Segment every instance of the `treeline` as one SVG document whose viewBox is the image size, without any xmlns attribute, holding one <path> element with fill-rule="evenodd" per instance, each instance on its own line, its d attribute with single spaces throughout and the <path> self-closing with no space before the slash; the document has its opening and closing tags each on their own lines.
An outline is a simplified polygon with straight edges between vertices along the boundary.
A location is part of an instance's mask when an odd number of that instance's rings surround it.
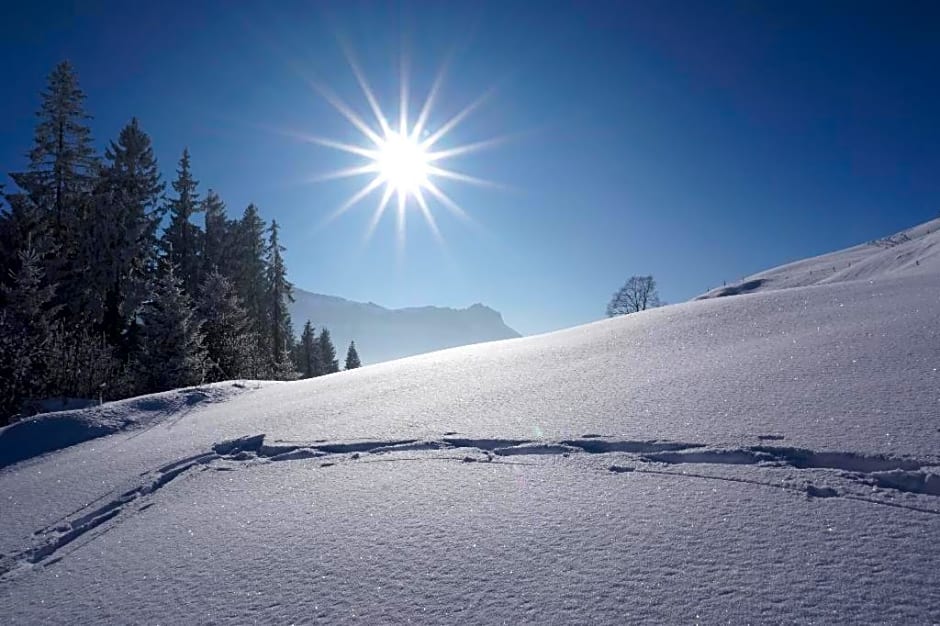
<svg viewBox="0 0 940 626">
<path fill-rule="evenodd" d="M 314 377 L 339 371 L 339 363 L 329 331 L 326 327 L 317 335 L 309 319 L 305 324 L 301 335 L 294 348 L 293 358 L 300 376 L 304 378 Z M 346 370 L 358 368 L 361 363 L 353 340 L 348 347 L 344 365 Z"/>
<path fill-rule="evenodd" d="M 169 190 L 164 186 L 149 137 L 133 118 L 100 156 L 94 149 L 82 92 L 72 67 L 64 61 L 49 75 L 25 171 L 10 174 L 16 189 L 0 190 L 5 206 L 0 206 L 0 424 L 29 409 L 29 403 L 44 398 L 119 398 L 226 379 L 293 379 L 338 371 L 338 365 L 328 329 L 317 335 L 308 321 L 300 342 L 295 339 L 287 304 L 293 301 L 276 220 L 267 225 L 252 203 L 235 219 L 229 217 L 221 197 L 210 188 L 203 196 L 191 169 L 189 152 L 184 150 Z M 347 368 L 359 366 L 353 344 L 345 361 Z"/>
</svg>

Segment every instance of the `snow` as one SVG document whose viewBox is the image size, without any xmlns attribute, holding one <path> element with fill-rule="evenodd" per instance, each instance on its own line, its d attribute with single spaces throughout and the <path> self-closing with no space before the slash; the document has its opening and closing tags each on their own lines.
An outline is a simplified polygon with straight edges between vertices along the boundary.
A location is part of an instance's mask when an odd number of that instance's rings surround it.
<svg viewBox="0 0 940 626">
<path fill-rule="evenodd" d="M 940 616 L 940 280 L 936 220 L 913 230 L 897 245 L 866 245 L 756 275 L 765 281 L 746 295 L 704 299 L 539 336 L 457 348 L 294 383 L 220 384 L 205 391 L 181 390 L 78 411 L 33 417 L 0 433 L 0 606 L 8 623 L 143 622 L 452 622 L 767 622 L 938 623 Z M 31 428 L 53 442 L 70 423 L 107 427 L 110 434 L 56 450 L 57 445 L 16 453 Z M 845 271 L 817 281 L 817 272 L 845 261 Z"/>
<path fill-rule="evenodd" d="M 857 280 L 885 278 L 894 275 L 904 275 L 935 272 L 940 264 L 940 217 L 896 234 L 843 250 L 791 263 L 747 277 L 736 283 L 712 290 L 700 297 L 708 298 L 811 285 L 828 284 Z"/>
<path fill-rule="evenodd" d="M 673 476 L 613 474 L 589 463 L 559 463 L 546 456 L 523 465 L 432 461 L 342 463 L 324 468 L 312 461 L 257 465 L 228 472 L 201 472 L 160 494 L 155 505 L 134 515 L 49 568 L 40 593 L 6 597 L 10 620 L 49 620 L 74 623 L 88 618 L 124 622 L 299 621 L 439 622 L 477 618 L 484 621 L 575 622 L 780 621 L 925 622 L 924 604 L 938 597 L 926 563 L 937 549 L 897 552 L 897 545 L 919 545 L 936 532 L 935 517 L 887 507 L 866 516 L 863 532 L 851 520 L 868 509 L 840 497 L 818 500 L 780 492 L 772 486 Z"/>
<path fill-rule="evenodd" d="M 182 389 L 98 405 L 93 408 L 63 409 L 57 406 L 55 411 L 37 416 L 0 429 L 0 468 L 36 456 L 110 434 L 138 427 L 169 418 L 180 418 L 199 403 L 222 401 L 244 390 L 272 384 L 266 381 L 230 381 Z M 71 405 L 82 401 L 73 400 Z"/>
</svg>

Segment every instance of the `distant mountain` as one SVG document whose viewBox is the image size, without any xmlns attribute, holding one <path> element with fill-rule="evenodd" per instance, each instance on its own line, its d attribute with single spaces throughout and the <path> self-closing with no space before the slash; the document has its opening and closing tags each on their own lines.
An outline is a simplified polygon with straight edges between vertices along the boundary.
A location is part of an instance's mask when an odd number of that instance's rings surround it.
<svg viewBox="0 0 940 626">
<path fill-rule="evenodd" d="M 363 364 L 380 362 L 441 349 L 488 341 L 520 337 L 519 333 L 505 324 L 500 313 L 482 304 L 476 304 L 464 309 L 456 309 L 430 306 L 395 309 L 388 309 L 373 303 L 355 302 L 338 297 L 313 293 L 294 288 L 295 301 L 290 309 L 295 331 L 299 334 L 308 318 L 318 330 L 324 326 L 329 328 L 341 362 L 350 340 L 355 340 Z"/>
</svg>

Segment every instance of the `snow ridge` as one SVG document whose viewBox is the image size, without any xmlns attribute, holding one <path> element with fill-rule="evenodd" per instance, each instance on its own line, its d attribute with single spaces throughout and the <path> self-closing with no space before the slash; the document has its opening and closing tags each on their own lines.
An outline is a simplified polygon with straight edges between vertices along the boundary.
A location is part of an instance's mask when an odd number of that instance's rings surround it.
<svg viewBox="0 0 940 626">
<path fill-rule="evenodd" d="M 135 397 L 91 407 L 36 415 L 0 429 L 0 469 L 31 458 L 91 440 L 134 428 L 150 426 L 169 418 L 180 419 L 199 406 L 226 400 L 241 393 L 274 383 L 267 381 L 229 381 Z"/>
<path fill-rule="evenodd" d="M 798 287 L 839 283 L 862 280 L 879 280 L 903 274 L 916 274 L 940 271 L 940 217 L 898 233 L 849 248 L 779 266 L 747 277 L 729 285 L 714 289 L 702 295 L 698 299 L 715 298 Z"/>
</svg>

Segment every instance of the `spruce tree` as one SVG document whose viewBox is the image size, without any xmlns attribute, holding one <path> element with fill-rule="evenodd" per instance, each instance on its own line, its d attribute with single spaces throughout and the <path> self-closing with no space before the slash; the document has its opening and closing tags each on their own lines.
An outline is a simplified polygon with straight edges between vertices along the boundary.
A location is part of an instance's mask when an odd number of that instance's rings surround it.
<svg viewBox="0 0 940 626">
<path fill-rule="evenodd" d="M 48 228 L 48 221 L 38 206 L 21 197 L 14 197 L 10 205 L 0 212 L 0 307 L 5 303 L 5 290 L 13 288 L 15 275 L 20 270 L 22 253 L 25 247 L 39 258 L 40 265 L 44 267 L 42 260 L 50 257 L 55 246 Z"/>
<path fill-rule="evenodd" d="M 362 365 L 361 364 L 355 345 L 354 341 L 351 341 L 349 345 L 345 362 L 345 369 L 348 370 L 358 368 Z"/>
<path fill-rule="evenodd" d="M 4 306 L 5 300 L 3 289 L 8 286 L 12 279 L 12 272 L 15 266 L 16 253 L 18 249 L 17 221 L 12 218 L 12 211 L 5 207 L 3 201 L 5 197 L 3 185 L 0 183 L 0 310 Z"/>
<path fill-rule="evenodd" d="M 56 308 L 52 301 L 55 289 L 46 281 L 39 255 L 31 248 L 27 247 L 18 254 L 18 267 L 12 277 L 11 284 L 3 287 L 6 304 L 0 311 L 0 425 L 19 410 L 25 400 L 43 398 L 49 392 L 53 366 L 57 366 L 52 349 L 52 344 L 57 325 L 55 320 Z"/>
<path fill-rule="evenodd" d="M 226 206 L 217 193 L 210 189 L 207 193 L 203 203 L 205 214 L 205 235 L 203 255 L 203 265 L 205 272 L 210 273 L 216 269 L 221 272 L 230 278 L 232 273 L 227 270 L 229 253 L 232 243 L 232 224 L 226 217 Z"/>
<path fill-rule="evenodd" d="M 133 392 L 133 388 L 125 385 L 125 381 L 120 380 L 122 372 L 113 350 L 103 335 L 81 324 L 66 325 L 60 324 L 54 334 L 51 352 L 54 364 L 50 371 L 50 395 L 54 397 L 90 399 L 123 397 Z"/>
<path fill-rule="evenodd" d="M 301 373 L 301 378 L 309 378 L 319 376 L 322 372 L 322 368 L 319 350 L 319 345 L 311 321 L 308 319 L 304 326 L 297 349 L 297 360 L 296 364 L 297 368 Z"/>
<path fill-rule="evenodd" d="M 286 269 L 282 255 L 284 248 L 279 241 L 279 227 L 276 221 L 272 221 L 266 259 L 267 265 L 267 304 L 268 337 L 270 338 L 272 375 L 278 378 L 289 377 L 293 370 L 290 356 L 293 343 L 293 331 L 287 303 L 293 302 L 293 285 L 286 279 Z"/>
<path fill-rule="evenodd" d="M 150 139 L 133 118 L 109 144 L 102 164 L 96 156 L 83 106 L 85 97 L 68 62 L 56 66 L 43 93 L 33 145 L 25 171 L 11 175 L 18 189 L 0 196 L 9 206 L 0 206 L 0 407 L 5 412 L 25 399 L 44 396 L 113 397 L 198 383 L 203 380 L 246 376 L 290 378 L 298 368 L 310 376 L 338 369 L 328 333 L 329 360 L 322 366 L 318 356 L 324 337 L 317 338 L 310 324 L 305 345 L 296 347 L 288 309 L 293 287 L 287 279 L 277 223 L 273 223 L 266 241 L 266 225 L 252 204 L 240 220 L 227 220 L 223 201 L 211 190 L 201 202 L 187 149 L 182 152 L 171 197 L 164 203 L 162 183 Z M 205 232 L 195 224 L 194 214 L 205 209 Z M 306 352 L 306 366 L 295 368 L 291 360 Z M 158 234 L 166 210 L 170 213 L 167 228 Z M 132 390 L 126 383 L 140 381 Z"/>
<path fill-rule="evenodd" d="M 242 217 L 234 226 L 234 240 L 231 261 L 232 278 L 238 295 L 248 314 L 252 331 L 261 339 L 266 333 L 266 274 L 264 234 L 266 225 L 259 215 L 256 206 L 252 204 L 246 208 Z"/>
<path fill-rule="evenodd" d="M 339 364 L 336 355 L 336 351 L 331 339 L 330 333 L 328 329 L 324 327 L 319 336 L 318 341 L 320 356 L 322 367 L 321 372 L 324 374 L 334 373 L 339 371 Z"/>
<path fill-rule="evenodd" d="M 77 250 L 86 226 L 90 194 L 96 182 L 99 166 L 92 143 L 91 132 L 87 122 L 91 117 L 84 112 L 85 95 L 80 88 L 73 67 L 64 60 L 49 75 L 46 88 L 42 93 L 37 125 L 26 171 L 10 174 L 20 191 L 6 196 L 14 212 L 37 222 L 27 236 L 16 242 L 14 249 L 18 250 L 29 243 L 38 254 L 48 280 L 57 285 L 55 300 L 61 306 L 59 316 L 80 324 L 82 317 L 82 305 L 87 292 L 84 279 L 89 265 Z"/>
<path fill-rule="evenodd" d="M 77 209 L 76 200 L 93 186 L 97 171 L 97 162 L 88 121 L 91 117 L 84 112 L 85 95 L 80 88 L 73 68 L 67 60 L 57 65 L 48 77 L 46 90 L 41 93 L 42 102 L 37 115 L 39 122 L 35 130 L 33 147 L 29 153 L 29 165 L 26 172 L 11 174 L 18 187 L 26 193 L 31 201 L 49 213 L 51 225 L 56 236 L 61 236 L 66 229 L 70 228 Z"/>
<path fill-rule="evenodd" d="M 254 344 L 250 329 L 247 314 L 239 301 L 231 282 L 216 270 L 207 275 L 202 285 L 198 309 L 198 313 L 203 322 L 202 328 L 209 369 L 207 380 L 214 381 L 244 378 L 252 375 L 251 361 Z"/>
<path fill-rule="evenodd" d="M 122 130 L 117 141 L 112 141 L 105 153 L 106 162 L 95 198 L 82 256 L 91 260 L 86 282 L 90 285 L 94 318 L 112 345 L 120 346 L 126 351 L 126 334 L 133 323 L 141 303 L 145 300 L 156 264 L 157 229 L 162 216 L 160 202 L 164 187 L 149 137 L 134 117 Z"/>
<path fill-rule="evenodd" d="M 152 297 L 144 306 L 141 313 L 142 323 L 140 330 L 139 350 L 136 355 L 134 368 L 140 387 L 140 392 L 147 393 L 188 386 L 200 383 L 204 380 L 207 364 L 200 321 L 193 310 L 191 301 L 182 284 L 176 277 L 172 266 L 167 265 L 156 280 Z"/>
<path fill-rule="evenodd" d="M 169 200 L 167 207 L 170 215 L 170 222 L 163 234 L 161 244 L 165 255 L 176 269 L 180 281 L 189 296 L 196 297 L 201 279 L 201 261 L 203 241 L 203 233 L 199 227 L 191 221 L 193 216 L 204 208 L 199 200 L 197 188 L 198 183 L 192 176 L 188 149 L 184 149 L 177 172 L 177 177 L 171 184 L 177 196 Z"/>
</svg>

